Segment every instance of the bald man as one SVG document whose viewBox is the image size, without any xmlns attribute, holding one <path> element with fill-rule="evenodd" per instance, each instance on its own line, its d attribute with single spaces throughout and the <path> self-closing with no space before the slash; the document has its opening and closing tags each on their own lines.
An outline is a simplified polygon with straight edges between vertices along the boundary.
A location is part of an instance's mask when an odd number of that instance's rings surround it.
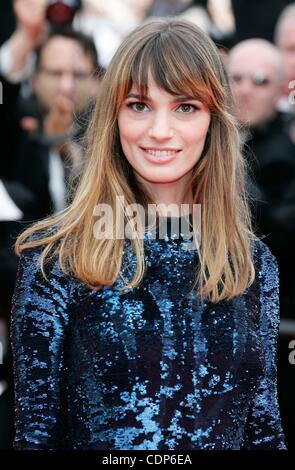
<svg viewBox="0 0 295 470">
<path fill-rule="evenodd" d="M 283 63 L 281 55 L 278 49 L 271 43 L 263 39 L 250 39 L 241 42 L 230 51 L 228 65 L 236 107 L 236 115 L 241 124 L 251 127 L 255 127 L 274 118 L 277 112 L 277 103 L 282 94 L 282 89 L 284 81 L 283 70 Z"/>
<path fill-rule="evenodd" d="M 279 195 L 288 182 L 288 178 L 293 175 L 293 167 L 295 163 L 295 148 L 289 136 L 286 116 L 277 111 L 277 104 L 281 95 L 284 81 L 282 56 L 278 48 L 268 41 L 263 39 L 250 39 L 241 42 L 230 51 L 227 67 L 229 72 L 235 105 L 235 113 L 238 120 L 245 132 L 245 138 L 247 142 L 247 155 L 250 165 L 250 170 L 259 188 L 265 190 L 266 180 L 269 186 L 268 190 L 275 191 Z"/>
</svg>

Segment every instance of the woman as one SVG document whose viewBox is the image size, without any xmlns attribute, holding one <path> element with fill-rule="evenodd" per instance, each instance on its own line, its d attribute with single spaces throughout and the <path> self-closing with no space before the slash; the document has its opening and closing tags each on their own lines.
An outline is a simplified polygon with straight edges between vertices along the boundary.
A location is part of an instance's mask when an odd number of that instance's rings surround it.
<svg viewBox="0 0 295 470">
<path fill-rule="evenodd" d="M 123 43 L 115 55 L 105 76 L 90 129 L 86 164 L 72 203 L 65 211 L 34 226 L 19 237 L 15 246 L 21 257 L 12 315 L 12 329 L 16 390 L 16 428 L 15 447 L 19 449 L 50 449 L 63 448 L 86 449 L 284 449 L 284 443 L 277 402 L 275 352 L 278 327 L 277 272 L 275 260 L 262 242 L 253 236 L 244 189 L 244 164 L 240 154 L 238 133 L 231 112 L 231 97 L 227 77 L 215 46 L 204 33 L 189 22 L 173 19 L 157 19 L 140 26 Z M 194 216 L 195 205 L 201 205 L 201 241 L 188 247 L 185 233 L 175 238 L 172 221 L 180 221 L 178 209 L 193 225 L 193 241 L 197 240 L 198 222 Z M 136 206 L 142 207 L 145 220 L 151 206 L 157 215 L 156 232 L 131 216 Z M 165 238 L 160 236 L 161 222 L 169 212 L 172 217 Z M 122 211 L 126 230 L 114 236 Z M 98 219 L 102 208 L 108 216 Z"/>
</svg>

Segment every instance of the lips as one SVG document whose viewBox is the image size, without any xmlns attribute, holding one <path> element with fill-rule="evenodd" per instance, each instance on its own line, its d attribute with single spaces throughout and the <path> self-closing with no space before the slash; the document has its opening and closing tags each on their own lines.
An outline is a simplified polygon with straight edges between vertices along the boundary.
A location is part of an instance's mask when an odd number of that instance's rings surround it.
<svg viewBox="0 0 295 470">
<path fill-rule="evenodd" d="M 172 148 L 167 148 L 145 147 L 140 147 L 143 152 L 144 156 L 149 162 L 154 163 L 167 163 L 173 160 L 181 150 L 180 149 Z"/>
</svg>

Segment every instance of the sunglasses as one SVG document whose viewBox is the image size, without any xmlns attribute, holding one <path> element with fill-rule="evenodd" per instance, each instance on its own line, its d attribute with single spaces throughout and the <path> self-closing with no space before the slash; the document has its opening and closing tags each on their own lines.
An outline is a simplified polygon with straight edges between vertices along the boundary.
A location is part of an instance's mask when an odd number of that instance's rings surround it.
<svg viewBox="0 0 295 470">
<path fill-rule="evenodd" d="M 230 76 L 231 80 L 235 83 L 240 83 L 247 77 L 251 80 L 252 84 L 256 86 L 266 86 L 270 84 L 271 83 L 271 79 L 263 73 L 261 72 L 255 72 L 255 73 L 248 75 L 238 74 L 234 74 Z"/>
</svg>

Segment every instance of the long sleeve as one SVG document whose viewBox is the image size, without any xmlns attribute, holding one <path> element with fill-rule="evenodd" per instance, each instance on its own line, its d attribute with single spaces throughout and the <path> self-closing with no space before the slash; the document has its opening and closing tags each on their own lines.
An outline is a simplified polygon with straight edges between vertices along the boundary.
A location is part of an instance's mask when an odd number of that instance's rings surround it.
<svg viewBox="0 0 295 470">
<path fill-rule="evenodd" d="M 259 331 L 263 350 L 262 365 L 262 373 L 258 384 L 254 394 L 247 419 L 243 448 L 246 449 L 269 449 L 276 450 L 285 449 L 284 437 L 281 425 L 279 408 L 277 394 L 277 372 L 276 359 L 277 341 L 279 325 L 279 292 L 278 270 L 276 260 L 265 245 L 260 243 L 259 251 L 261 251 L 259 258 L 258 282 L 260 294 L 258 303 L 260 312 L 260 318 Z"/>
<path fill-rule="evenodd" d="M 64 368 L 63 359 L 66 327 L 68 322 L 68 310 L 66 280 L 56 263 L 51 267 L 47 282 L 43 277 L 38 263 L 40 254 L 39 249 L 23 250 L 20 260 L 16 284 L 13 299 L 11 333 L 14 367 L 15 391 L 15 416 L 16 432 L 14 444 L 15 449 L 56 449 L 64 447 L 66 438 L 64 431 L 65 418 L 63 406 L 64 395 L 61 391 L 64 385 Z"/>
</svg>

